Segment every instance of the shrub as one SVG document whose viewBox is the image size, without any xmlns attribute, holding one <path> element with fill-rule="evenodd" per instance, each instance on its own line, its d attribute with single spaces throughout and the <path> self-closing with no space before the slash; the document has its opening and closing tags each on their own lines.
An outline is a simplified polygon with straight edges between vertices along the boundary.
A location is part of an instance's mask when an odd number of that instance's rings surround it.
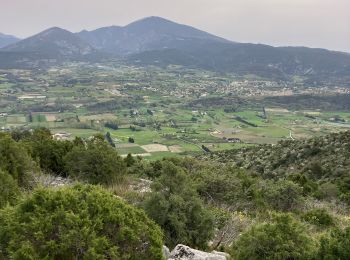
<svg viewBox="0 0 350 260">
<path fill-rule="evenodd" d="M 299 207 L 301 203 L 303 196 L 302 198 L 303 189 L 297 184 L 291 181 L 285 180 L 279 180 L 276 182 L 271 182 L 266 188 L 264 192 L 264 196 L 267 202 L 274 210 L 287 211 L 293 210 Z"/>
<path fill-rule="evenodd" d="M 13 207 L 8 207 L 0 211 L 0 259 L 6 259 L 131 259 L 162 259 L 162 237 L 161 230 L 150 220 L 146 216 L 144 212 L 126 204 L 115 196 L 99 187 L 88 185 L 75 185 L 77 186 L 57 189 L 40 189 L 35 191 L 28 198 L 24 199 L 17 205 Z"/>
<path fill-rule="evenodd" d="M 289 176 L 289 179 L 295 183 L 296 183 L 301 187 L 303 188 L 303 195 L 306 195 L 311 194 L 318 191 L 318 184 L 310 179 L 304 174 L 293 174 Z"/>
<path fill-rule="evenodd" d="M 264 208 L 264 202 L 262 199 L 261 192 L 259 188 L 259 182 L 258 178 L 252 177 L 247 171 L 230 167 L 218 167 L 215 165 L 203 164 L 200 168 L 193 171 L 193 178 L 197 184 L 199 193 L 206 201 L 210 202 L 214 201 L 219 204 L 224 205 L 229 205 L 231 209 L 241 211 L 249 210 L 250 212 L 254 212 L 259 209 Z"/>
<path fill-rule="evenodd" d="M 320 226 L 327 227 L 333 225 L 334 223 L 333 217 L 324 209 L 313 209 L 304 214 L 303 219 L 308 222 L 315 225 Z"/>
<path fill-rule="evenodd" d="M 236 258 L 234 259 L 304 259 L 309 259 L 314 250 L 311 238 L 306 235 L 304 227 L 289 214 L 280 214 L 282 215 L 277 215 L 271 223 L 261 224 L 253 227 L 248 231 L 246 233 L 242 234 L 233 247 L 233 254 Z"/>
<path fill-rule="evenodd" d="M 349 204 L 350 204 L 350 172 L 346 174 L 345 173 L 343 177 L 338 181 L 338 185 L 341 193 L 340 195 L 340 199 Z"/>
<path fill-rule="evenodd" d="M 333 229 L 328 235 L 322 237 L 320 241 L 320 248 L 316 259 L 338 260 L 346 260 L 350 259 L 350 226 L 344 230 L 337 229 Z"/>
<path fill-rule="evenodd" d="M 6 172 L 4 172 L 0 170 L 0 208 L 2 208 L 8 204 L 13 204 L 16 200 L 20 192 L 17 183 L 13 178 L 13 177 Z"/>
<path fill-rule="evenodd" d="M 128 153 L 124 160 L 124 163 L 125 161 L 127 167 L 130 167 L 135 164 L 135 160 L 136 161 L 133 157 L 131 153 Z"/>
<path fill-rule="evenodd" d="M 9 135 L 0 133 L 0 169 L 10 174 L 13 178 L 17 182 L 19 186 L 25 186 L 29 185 L 30 173 L 34 170 L 34 166 L 33 162 L 24 147 L 20 144 L 14 141 Z"/>
<path fill-rule="evenodd" d="M 315 194 L 315 197 L 319 199 L 323 199 L 331 201 L 332 200 L 336 199 L 339 195 L 340 191 L 339 192 L 339 188 L 336 184 L 329 182 L 325 182 L 320 185 L 318 190 Z"/>
<path fill-rule="evenodd" d="M 163 161 L 161 164 L 160 177 L 153 185 L 153 192 L 145 203 L 145 208 L 148 215 L 157 223 L 162 227 L 165 233 L 165 239 L 168 246 L 174 246 L 180 243 L 195 247 L 205 248 L 213 233 L 213 218 L 209 211 L 205 208 L 203 203 L 196 191 L 193 187 L 189 179 L 182 169 L 176 166 L 171 161 Z"/>
<path fill-rule="evenodd" d="M 73 143 L 69 141 L 61 141 L 53 139 L 50 130 L 43 128 L 37 128 L 29 138 L 22 141 L 30 147 L 31 155 L 38 163 L 40 167 L 44 172 L 48 173 L 52 173 L 56 175 L 61 175 L 66 176 L 65 164 L 63 159 L 66 154 L 73 149 Z"/>
<path fill-rule="evenodd" d="M 65 157 L 65 162 L 66 170 L 69 176 L 77 179 L 87 181 L 93 184 L 111 184 L 121 180 L 126 172 L 126 166 L 122 158 L 118 155 L 117 151 L 104 141 L 102 136 L 102 140 L 98 138 L 88 142 L 87 146 L 75 146 Z"/>
</svg>

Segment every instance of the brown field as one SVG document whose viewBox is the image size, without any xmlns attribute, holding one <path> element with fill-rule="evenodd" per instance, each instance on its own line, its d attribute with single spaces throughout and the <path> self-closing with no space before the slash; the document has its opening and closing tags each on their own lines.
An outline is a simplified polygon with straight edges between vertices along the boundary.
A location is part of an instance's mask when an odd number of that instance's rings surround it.
<svg viewBox="0 0 350 260">
<path fill-rule="evenodd" d="M 148 144 L 150 145 L 145 145 L 141 146 L 141 148 L 150 153 L 155 152 L 165 152 L 169 151 L 168 147 L 164 145 L 158 144 Z"/>
<path fill-rule="evenodd" d="M 46 120 L 49 122 L 53 122 L 57 119 L 56 115 L 52 114 L 47 114 L 46 116 Z"/>
<path fill-rule="evenodd" d="M 98 120 L 114 120 L 116 119 L 116 115 L 115 115 L 111 113 L 106 113 L 102 114 L 89 115 L 83 116 L 79 118 L 83 121 Z"/>
<path fill-rule="evenodd" d="M 281 113 L 288 113 L 291 112 L 287 109 L 281 108 L 266 108 L 265 110 L 266 112 Z"/>
<path fill-rule="evenodd" d="M 181 153 L 182 151 L 182 150 L 181 146 L 177 145 L 173 145 L 168 147 L 170 152 L 175 153 Z"/>
</svg>

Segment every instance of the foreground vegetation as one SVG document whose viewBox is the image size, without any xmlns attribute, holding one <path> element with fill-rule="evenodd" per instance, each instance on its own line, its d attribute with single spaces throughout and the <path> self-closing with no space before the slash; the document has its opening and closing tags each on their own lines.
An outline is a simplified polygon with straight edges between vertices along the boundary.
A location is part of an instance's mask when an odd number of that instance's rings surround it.
<svg viewBox="0 0 350 260">
<path fill-rule="evenodd" d="M 223 250 L 230 253 L 234 259 L 349 259 L 350 224 L 349 193 L 350 168 L 348 163 L 350 132 L 329 135 L 304 141 L 283 142 L 271 147 L 266 145 L 204 155 L 198 158 L 167 158 L 150 162 L 139 157 L 128 156 L 122 159 L 105 136 L 97 135 L 88 139 L 76 138 L 72 141 L 56 141 L 47 129 L 39 128 L 32 131 L 16 131 L 0 134 L 0 257 L 6 259 L 162 259 L 162 247 L 163 243 L 171 248 L 180 243 L 204 250 Z"/>
<path fill-rule="evenodd" d="M 122 200 L 116 198 L 111 194 L 98 187 L 77 185 L 69 188 L 53 189 L 37 189 L 29 196 L 21 200 L 13 207 L 7 207 L 1 212 L 0 219 L 1 228 L 0 233 L 1 249 L 0 253 L 1 259 L 138 259 L 162 259 L 162 235 L 160 230 L 153 222 L 149 220 L 143 212 L 125 204 Z"/>
</svg>

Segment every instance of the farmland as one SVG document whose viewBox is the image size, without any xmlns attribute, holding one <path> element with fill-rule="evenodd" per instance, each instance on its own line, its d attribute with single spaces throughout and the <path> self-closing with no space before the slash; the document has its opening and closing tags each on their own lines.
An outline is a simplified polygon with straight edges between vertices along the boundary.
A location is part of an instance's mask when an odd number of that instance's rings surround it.
<svg viewBox="0 0 350 260">
<path fill-rule="evenodd" d="M 274 144 L 283 139 L 299 139 L 347 130 L 350 126 L 349 99 L 349 90 L 319 86 L 316 90 L 305 85 L 297 88 L 293 82 L 271 82 L 256 78 L 244 78 L 210 72 L 170 67 L 166 69 L 129 67 L 124 65 L 92 66 L 88 64 L 67 64 L 47 71 L 26 71 L 22 70 L 0 71 L 0 127 L 4 131 L 16 128 L 24 128 L 47 127 L 54 133 L 68 133 L 71 139 L 76 136 L 87 138 L 99 133 L 104 135 L 108 133 L 114 146 L 123 157 L 130 153 L 152 160 L 168 156 L 180 156 L 205 151 L 215 151 L 238 148 L 266 143 Z"/>
</svg>

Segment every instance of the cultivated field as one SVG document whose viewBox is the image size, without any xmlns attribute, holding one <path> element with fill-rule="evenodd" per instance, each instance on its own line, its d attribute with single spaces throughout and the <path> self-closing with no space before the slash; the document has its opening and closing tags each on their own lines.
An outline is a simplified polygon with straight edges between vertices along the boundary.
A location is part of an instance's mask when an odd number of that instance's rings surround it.
<svg viewBox="0 0 350 260">
<path fill-rule="evenodd" d="M 65 132 L 84 138 L 88 138 L 96 134 L 109 134 L 119 153 L 124 156 L 129 153 L 146 157 L 151 160 L 169 156 L 182 156 L 208 149 L 212 151 L 223 150 L 264 143 L 276 143 L 281 140 L 292 139 L 299 139 L 350 129 L 350 114 L 345 99 L 339 94 L 339 102 L 330 95 L 331 101 L 325 101 L 325 97 L 320 97 L 320 107 L 310 102 L 286 97 L 288 102 L 278 97 L 273 100 L 265 95 L 255 98 L 253 94 L 257 80 L 250 77 L 243 80 L 227 75 L 217 75 L 211 72 L 195 70 L 181 70 L 181 68 L 161 69 L 154 68 L 146 70 L 122 66 L 96 70 L 80 65 L 71 64 L 54 70 L 39 72 L 21 71 L 0 73 L 0 127 L 4 130 L 14 128 L 24 128 L 47 127 L 54 133 Z M 276 89 L 279 84 L 266 82 L 266 88 Z M 245 86 L 244 93 L 234 85 Z M 308 87 L 303 87 L 301 91 L 308 92 Z M 70 83 L 72 79 L 76 79 L 76 83 Z"/>
</svg>

